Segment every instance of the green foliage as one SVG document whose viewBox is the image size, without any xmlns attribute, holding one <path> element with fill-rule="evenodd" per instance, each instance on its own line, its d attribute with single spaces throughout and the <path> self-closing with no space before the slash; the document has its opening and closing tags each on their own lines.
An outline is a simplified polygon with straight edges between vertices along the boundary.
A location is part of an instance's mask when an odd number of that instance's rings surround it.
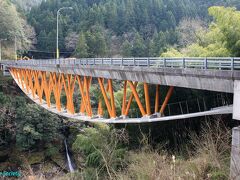
<svg viewBox="0 0 240 180">
<path fill-rule="evenodd" d="M 7 39 L 7 40 L 4 44 L 8 47 L 15 45 L 13 43 L 16 37 L 18 50 L 25 50 L 31 47 L 35 34 L 34 30 L 29 26 L 23 16 L 18 12 L 17 12 L 16 8 L 10 1 L 6 0 L 0 0 L 0 39 Z"/>
<path fill-rule="evenodd" d="M 218 41 L 222 42 L 223 45 L 230 51 L 231 55 L 235 56 L 239 56 L 240 54 L 240 22 L 240 12 L 235 9 L 237 8 L 231 8 L 217 7 L 218 6 L 209 8 L 209 13 L 214 19 L 214 23 L 216 23 L 212 25 L 212 31 L 216 31 L 220 32 L 220 36 Z"/>
<path fill-rule="evenodd" d="M 76 57 L 79 57 L 83 58 L 88 57 L 88 49 L 89 49 L 87 44 L 86 42 L 85 35 L 82 33 L 80 33 L 79 38 L 78 45 L 77 43 L 76 54 L 75 52 Z"/>
<path fill-rule="evenodd" d="M 48 143 L 50 144 L 46 144 L 45 156 L 47 157 L 51 157 L 56 156 L 59 152 L 59 148 L 55 146 L 52 145 L 54 144 Z"/>
<path fill-rule="evenodd" d="M 27 104 L 26 106 L 20 107 L 17 110 L 16 118 L 17 124 L 17 130 L 16 141 L 17 145 L 19 148 L 24 150 L 37 148 L 44 147 L 44 145 L 53 141 L 60 137 L 58 130 L 60 121 L 57 117 L 41 109 L 36 105 L 32 105 Z"/>
<path fill-rule="evenodd" d="M 91 1 L 85 0 L 78 1 L 70 0 L 61 1 L 57 0 L 45 0 L 37 7 L 33 7 L 28 15 L 28 19 L 30 24 L 35 27 L 36 32 L 38 35 L 36 48 L 45 51 L 54 51 L 55 47 L 55 39 L 56 31 L 54 27 L 56 23 L 56 11 L 61 7 L 68 6 L 72 6 L 74 9 L 70 11 L 66 10 L 61 12 L 61 17 L 59 23 L 59 39 L 61 51 L 66 51 L 67 49 L 66 45 L 64 45 L 64 40 L 73 32 L 79 34 L 83 33 L 86 39 L 86 43 L 85 45 L 84 40 L 80 41 L 75 52 L 78 57 L 97 57 L 122 54 L 125 56 L 158 56 L 166 47 L 169 44 L 176 43 L 174 28 L 181 18 L 187 16 L 195 17 L 197 15 L 195 6 L 193 2 L 189 0 L 184 0 L 180 2 L 177 0 L 168 1 L 164 0 L 156 0 L 152 1 L 142 0 L 95 0 Z M 43 56 L 48 57 L 52 55 L 47 53 Z M 89 47 L 86 54 L 86 44 Z M 83 35 L 79 35 L 81 39 L 83 39 Z M 133 48 L 129 50 L 129 46 Z M 95 29 L 101 29 L 100 31 Z M 154 35 L 156 32 L 157 36 Z M 150 41 L 152 41 L 150 46 Z"/>
<path fill-rule="evenodd" d="M 169 48 L 171 49 L 168 49 L 168 51 L 161 54 L 162 57 L 183 57 L 184 55 L 180 52 L 177 50 L 173 48 Z"/>
<path fill-rule="evenodd" d="M 160 56 L 179 57 L 185 56 L 196 57 L 217 57 L 240 56 L 240 32 L 239 34 L 240 26 L 239 22 L 240 18 L 240 12 L 234 8 L 216 7 L 209 8 L 209 13 L 213 18 L 213 22 L 211 23 L 207 32 L 198 32 L 198 42 L 192 44 L 185 47 L 179 51 L 172 48 L 165 53 Z"/>
<path fill-rule="evenodd" d="M 125 156 L 126 150 L 123 146 L 125 136 L 123 131 L 119 131 L 114 129 L 110 129 L 107 125 L 96 125 L 96 128 L 84 128 L 84 133 L 78 135 L 75 141 L 72 146 L 73 151 L 76 153 L 83 154 L 85 158 L 85 163 L 88 168 L 95 168 L 99 175 L 101 173 L 106 173 L 110 174 L 117 170 L 121 166 Z"/>
<path fill-rule="evenodd" d="M 122 45 L 122 55 L 126 57 L 130 57 L 132 55 L 131 51 L 132 53 L 132 47 L 131 43 L 127 40 L 126 39 Z"/>
<path fill-rule="evenodd" d="M 220 171 L 213 172 L 211 176 L 211 180 L 227 180 L 228 178 L 228 176 L 224 173 L 226 172 L 223 172 L 219 170 Z"/>
</svg>

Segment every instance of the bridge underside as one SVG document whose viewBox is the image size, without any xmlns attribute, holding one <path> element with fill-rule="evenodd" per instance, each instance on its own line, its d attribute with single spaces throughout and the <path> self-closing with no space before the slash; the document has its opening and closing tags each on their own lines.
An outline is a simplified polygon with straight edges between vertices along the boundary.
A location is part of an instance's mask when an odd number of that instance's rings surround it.
<svg viewBox="0 0 240 180">
<path fill-rule="evenodd" d="M 143 83 L 144 96 L 145 100 L 144 105 L 140 99 L 137 89 L 139 83 L 136 81 L 124 80 L 123 91 L 123 98 L 121 102 L 121 113 L 117 115 L 114 93 L 113 81 L 112 78 L 102 78 L 98 77 L 97 81 L 100 92 L 98 96 L 94 96 L 98 98 L 98 106 L 95 112 L 91 101 L 92 97 L 91 98 L 90 88 L 93 83 L 93 78 L 89 76 L 82 76 L 70 73 L 66 74 L 63 73 L 34 70 L 18 68 L 10 68 L 10 72 L 19 87 L 36 103 L 50 111 L 63 116 L 74 119 L 79 120 L 93 122 L 118 123 L 138 123 L 162 121 L 202 116 L 206 115 L 223 114 L 227 114 L 232 113 L 232 107 L 224 107 L 220 109 L 198 113 L 168 117 L 162 117 L 167 106 L 167 104 L 173 92 L 174 87 L 170 86 L 165 97 L 160 106 L 160 85 L 156 85 L 154 111 L 151 108 L 149 92 L 149 83 Z M 130 119 L 128 117 L 131 105 L 134 98 L 141 113 L 142 118 Z M 81 100 L 80 104 L 78 105 L 73 101 L 76 96 Z M 62 101 L 63 95 L 66 95 L 66 105 L 63 106 Z M 131 91 L 130 95 L 127 91 L 128 85 Z M 107 112 L 103 112 L 105 108 Z"/>
</svg>

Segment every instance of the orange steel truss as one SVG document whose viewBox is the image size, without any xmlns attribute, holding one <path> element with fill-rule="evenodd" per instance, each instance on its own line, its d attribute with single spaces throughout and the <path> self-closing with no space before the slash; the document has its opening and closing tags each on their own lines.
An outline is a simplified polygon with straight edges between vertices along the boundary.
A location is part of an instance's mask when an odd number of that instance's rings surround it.
<svg viewBox="0 0 240 180">
<path fill-rule="evenodd" d="M 61 101 L 63 95 L 67 96 L 66 97 L 66 103 L 65 108 L 68 114 L 72 114 L 79 113 L 86 116 L 93 117 L 93 111 L 91 101 L 91 95 L 90 90 L 92 82 L 92 77 L 90 77 L 52 72 L 40 71 L 27 69 L 11 68 L 10 71 L 12 75 L 15 79 L 20 87 L 28 94 L 31 94 L 34 99 L 38 98 L 40 103 L 42 104 L 44 100 L 49 108 L 53 106 L 60 112 L 64 110 L 63 105 Z M 171 97 L 173 93 L 174 88 L 172 85 L 169 89 L 163 102 L 160 109 L 160 85 L 156 85 L 155 96 L 155 101 L 154 112 L 151 111 L 151 105 L 149 91 L 149 84 L 143 82 L 144 95 L 145 99 L 141 101 L 137 88 L 140 83 L 126 80 L 123 85 L 123 95 L 121 112 L 121 116 L 125 117 L 128 116 L 131 105 L 134 99 L 143 117 L 144 116 L 149 116 L 152 114 L 158 113 L 163 114 Z M 114 93 L 113 83 L 113 79 L 105 79 L 101 77 L 97 78 L 100 90 L 102 95 L 99 99 L 97 110 L 98 116 L 103 116 L 104 112 L 104 104 L 110 118 L 116 118 L 117 116 Z M 81 102 L 79 110 L 75 110 L 75 98 L 80 98 L 76 96 L 80 96 Z"/>
</svg>

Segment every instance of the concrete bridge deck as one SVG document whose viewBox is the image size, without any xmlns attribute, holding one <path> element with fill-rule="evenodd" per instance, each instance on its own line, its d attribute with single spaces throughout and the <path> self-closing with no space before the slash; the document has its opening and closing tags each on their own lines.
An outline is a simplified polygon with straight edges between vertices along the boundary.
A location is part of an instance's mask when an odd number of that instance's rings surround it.
<svg viewBox="0 0 240 180">
<path fill-rule="evenodd" d="M 100 77 L 108 79 L 121 80 L 128 80 L 140 82 L 145 82 L 151 84 L 158 84 L 170 86 L 174 86 L 188 88 L 222 92 L 233 93 L 234 91 L 234 80 L 240 80 L 240 58 L 94 58 L 88 59 L 71 59 L 35 60 L 23 61 L 25 60 L 17 61 L 2 61 L 0 64 L 9 67 L 20 68 L 60 73 L 69 74 L 75 74 L 83 76 Z"/>
</svg>

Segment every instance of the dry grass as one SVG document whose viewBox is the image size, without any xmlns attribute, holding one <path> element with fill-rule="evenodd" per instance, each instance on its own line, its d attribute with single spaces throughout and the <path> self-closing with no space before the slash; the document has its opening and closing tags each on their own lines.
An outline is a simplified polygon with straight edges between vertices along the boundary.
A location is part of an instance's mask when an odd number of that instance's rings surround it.
<svg viewBox="0 0 240 180">
<path fill-rule="evenodd" d="M 129 156 L 129 165 L 127 169 L 122 173 L 118 173 L 117 179 L 125 180 L 126 179 L 151 180 L 181 180 L 179 179 L 188 180 L 196 180 L 206 179 L 221 180 L 228 179 L 229 173 L 230 162 L 231 136 L 231 131 L 225 127 L 221 121 L 215 121 L 216 123 L 214 125 L 206 124 L 203 129 L 200 136 L 192 135 L 192 140 L 191 144 L 195 147 L 195 153 L 189 152 L 189 157 L 186 159 L 169 155 L 166 153 L 160 153 L 155 150 L 146 150 L 138 152 L 131 152 Z"/>
<path fill-rule="evenodd" d="M 148 144 L 148 140 L 145 136 L 142 141 L 143 145 L 139 151 L 129 151 L 126 161 L 127 163 L 127 167 L 111 174 L 111 176 L 105 177 L 100 176 L 96 170 L 96 174 L 88 178 L 81 173 L 76 172 L 75 174 L 57 175 L 54 179 L 60 179 L 64 180 L 73 179 L 111 179 L 126 180 L 130 179 L 137 180 L 209 180 L 227 180 L 229 175 L 231 140 L 231 131 L 227 128 L 219 121 L 214 121 L 215 125 L 206 124 L 199 136 L 195 135 L 192 135 L 191 147 L 194 147 L 195 151 L 189 151 L 189 158 L 176 157 L 165 152 L 161 149 L 153 150 Z M 39 177 L 40 180 L 45 178 Z M 94 174 L 95 171 L 90 171 Z"/>
</svg>

